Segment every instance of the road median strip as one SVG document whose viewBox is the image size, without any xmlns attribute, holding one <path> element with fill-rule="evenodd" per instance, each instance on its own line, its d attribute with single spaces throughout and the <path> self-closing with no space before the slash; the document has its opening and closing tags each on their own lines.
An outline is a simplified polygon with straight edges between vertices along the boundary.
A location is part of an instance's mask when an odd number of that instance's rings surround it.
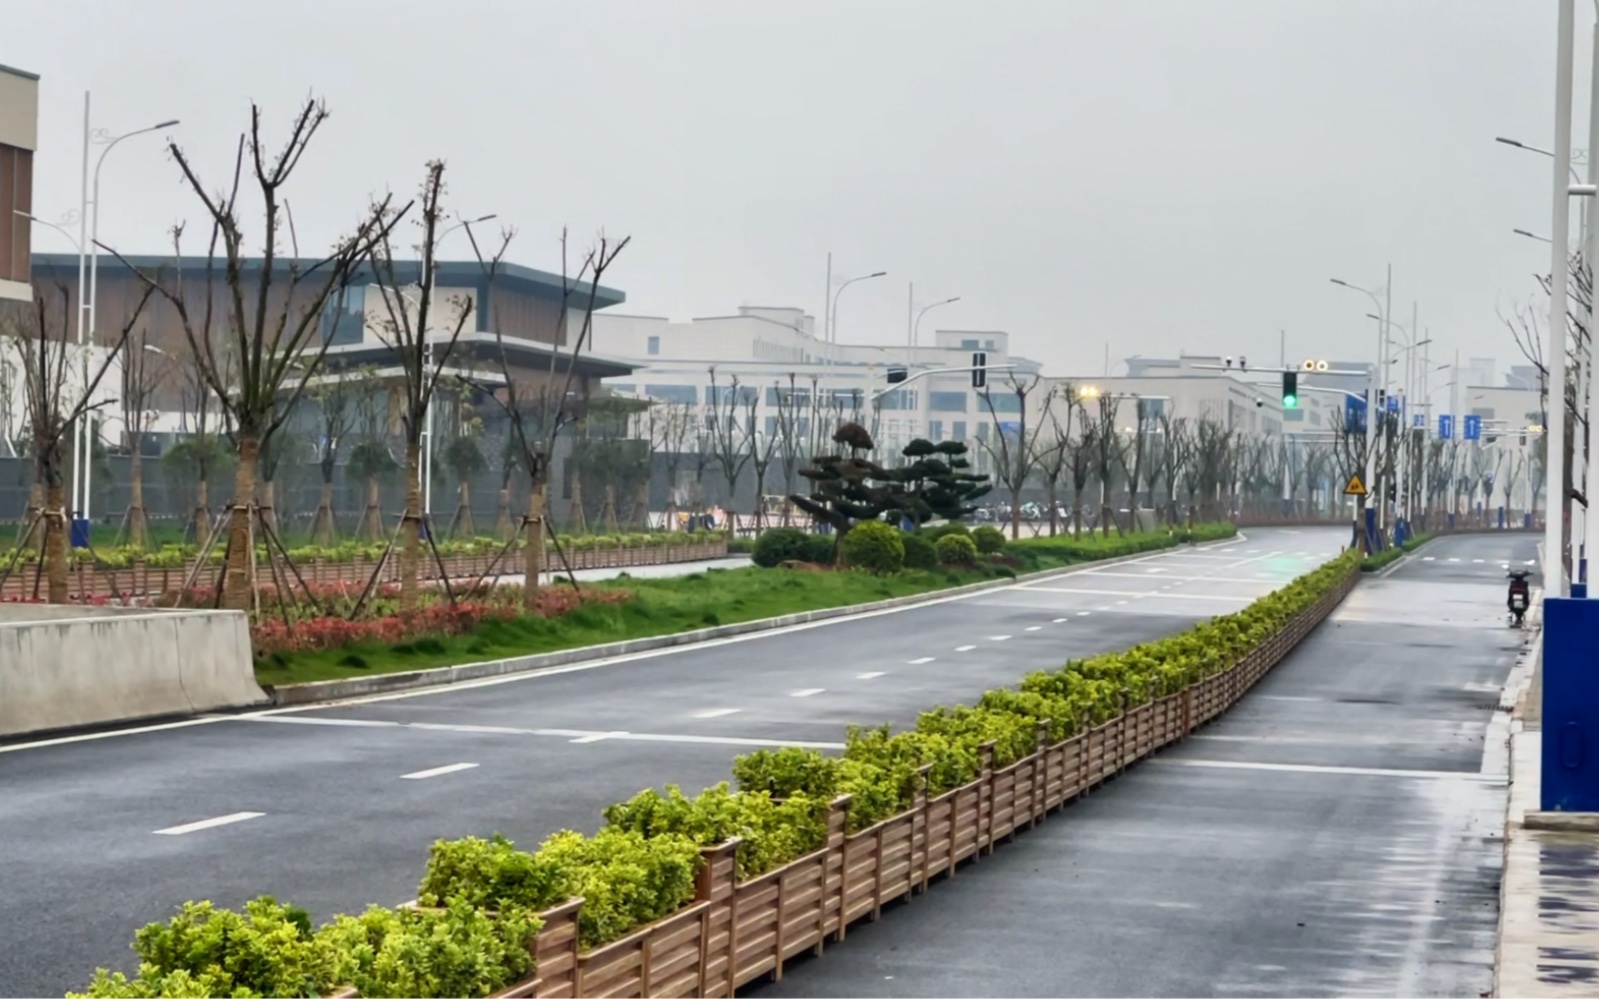
<svg viewBox="0 0 1599 999">
<path fill-rule="evenodd" d="M 739 791 L 725 783 L 695 796 L 649 790 L 605 810 L 605 825 L 594 835 L 558 832 L 531 854 L 498 837 L 435 843 L 414 909 L 370 909 L 360 917 L 341 917 L 313 932 L 299 911 L 259 898 L 241 914 L 192 903 L 170 923 L 147 926 L 135 946 L 148 963 L 135 981 L 101 972 L 88 995 L 283 994 L 285 965 L 292 959 L 301 994 L 384 995 L 400 988 L 391 956 L 406 954 L 416 963 L 446 944 L 475 956 L 471 979 L 444 976 L 408 984 L 410 995 L 727 995 L 764 974 L 781 978 L 786 959 L 845 938 L 853 922 L 880 914 L 887 903 L 928 889 L 934 878 L 991 851 L 1075 798 L 1223 714 L 1330 613 L 1359 580 L 1358 556 L 1349 552 L 1237 612 L 1197 624 L 1186 632 L 1031 674 L 1015 687 L 991 689 L 975 706 L 929 710 L 911 730 L 851 729 L 841 757 L 791 747 L 753 752 L 734 763 Z M 165 946 L 221 932 L 235 952 L 259 954 L 250 941 L 272 940 L 267 959 L 191 967 L 169 956 L 186 949 Z"/>
<path fill-rule="evenodd" d="M 317 704 L 503 677 L 538 675 L 582 664 L 622 661 L 685 646 L 698 645 L 849 618 L 863 617 L 968 597 L 985 592 L 1039 582 L 1158 555 L 1182 547 L 1186 543 L 1176 539 L 1169 544 L 1110 557 L 1006 577 L 946 587 L 915 594 L 653 636 L 479 662 L 345 678 L 263 686 L 275 705 L 282 707 Z M 1194 546 L 1201 549 L 1238 540 L 1238 535 Z M 1030 547 L 1047 549 L 1052 539 L 1035 539 L 1025 543 Z M 1062 537 L 1060 543 L 1068 546 L 1072 539 Z"/>
</svg>

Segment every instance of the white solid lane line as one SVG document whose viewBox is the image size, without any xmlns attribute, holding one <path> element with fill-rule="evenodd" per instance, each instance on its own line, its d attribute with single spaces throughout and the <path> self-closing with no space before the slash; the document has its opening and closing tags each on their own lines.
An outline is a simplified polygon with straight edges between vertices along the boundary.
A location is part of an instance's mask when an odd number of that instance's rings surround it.
<svg viewBox="0 0 1599 999">
<path fill-rule="evenodd" d="M 857 675 L 857 679 L 864 680 L 874 679 L 886 674 L 882 671 L 874 671 L 870 672 L 865 672 Z"/>
<path fill-rule="evenodd" d="M 975 645 L 962 645 L 964 646 L 957 647 L 955 651 L 960 652 L 965 652 L 972 651 L 978 647 Z"/>
<path fill-rule="evenodd" d="M 928 656 L 908 661 L 910 665 L 921 665 L 935 661 L 935 657 Z"/>
<path fill-rule="evenodd" d="M 438 767 L 402 775 L 401 779 L 424 779 L 475 768 L 480 764 L 463 762 Z"/>
<path fill-rule="evenodd" d="M 153 831 L 157 835 L 181 835 L 262 817 L 265 813 L 249 811 L 243 811 Z"/>
<path fill-rule="evenodd" d="M 613 738 L 625 736 L 630 734 L 624 731 L 612 731 L 614 732 L 597 733 L 583 736 L 569 740 L 572 744 L 585 744 L 597 742 Z"/>
<path fill-rule="evenodd" d="M 727 716 L 738 712 L 742 709 L 734 708 L 715 708 L 694 713 L 694 717 L 702 719 L 708 719 Z"/>
<path fill-rule="evenodd" d="M 820 693 L 825 692 L 826 688 L 807 688 L 790 692 L 789 696 L 794 697 L 800 697 L 800 698 L 813 696 Z"/>
</svg>

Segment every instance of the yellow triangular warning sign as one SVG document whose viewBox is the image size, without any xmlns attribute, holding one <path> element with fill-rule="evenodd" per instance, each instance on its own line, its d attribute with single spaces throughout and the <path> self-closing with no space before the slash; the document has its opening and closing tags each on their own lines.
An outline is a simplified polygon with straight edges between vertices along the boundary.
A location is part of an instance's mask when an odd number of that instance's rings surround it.
<svg viewBox="0 0 1599 999">
<path fill-rule="evenodd" d="M 1362 481 L 1358 472 L 1351 476 L 1343 491 L 1345 495 L 1356 496 L 1363 496 L 1367 494 L 1367 489 Z"/>
</svg>

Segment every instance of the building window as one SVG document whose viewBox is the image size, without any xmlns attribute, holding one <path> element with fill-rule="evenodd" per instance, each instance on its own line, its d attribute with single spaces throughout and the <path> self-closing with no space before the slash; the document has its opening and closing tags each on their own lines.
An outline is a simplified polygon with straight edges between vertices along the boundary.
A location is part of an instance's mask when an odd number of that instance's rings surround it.
<svg viewBox="0 0 1599 999">
<path fill-rule="evenodd" d="M 964 339 L 959 342 L 962 350 L 976 350 L 980 349 L 980 341 L 976 339 Z"/>
<path fill-rule="evenodd" d="M 952 439 L 958 441 L 965 442 L 967 434 L 967 426 L 965 421 L 955 421 L 953 424 L 952 435 Z"/>
<path fill-rule="evenodd" d="M 778 420 L 776 416 L 767 416 L 765 419 L 765 432 L 768 438 L 776 438 L 778 435 Z"/>
<path fill-rule="evenodd" d="M 929 391 L 929 407 L 932 411 L 941 412 L 953 412 L 966 413 L 968 406 L 968 394 L 963 391 Z"/>
<path fill-rule="evenodd" d="M 976 437 L 979 442 L 986 442 L 988 439 L 989 423 L 978 423 Z"/>
<path fill-rule="evenodd" d="M 991 402 L 993 413 L 1008 413 L 1012 414 L 1021 412 L 1021 399 L 1016 393 L 997 394 L 993 393 L 982 393 L 983 404 L 979 409 L 987 411 Z"/>
<path fill-rule="evenodd" d="M 943 422 L 939 420 L 930 420 L 928 424 L 929 430 L 929 438 L 931 442 L 937 443 L 943 440 Z"/>
<path fill-rule="evenodd" d="M 660 337 L 652 335 L 647 338 L 647 353 L 651 356 L 657 356 L 660 352 Z"/>
<path fill-rule="evenodd" d="M 991 350 L 995 349 L 995 340 L 989 339 L 984 342 L 984 348 L 987 350 Z"/>
<path fill-rule="evenodd" d="M 882 409 L 887 410 L 914 410 L 919 408 L 916 390 L 902 389 L 887 392 L 880 397 L 879 401 Z"/>
<path fill-rule="evenodd" d="M 698 393 L 695 385 L 646 384 L 644 394 L 648 397 L 669 403 L 694 404 L 698 403 Z"/>
<path fill-rule="evenodd" d="M 808 408 L 810 403 L 809 387 L 772 386 L 766 389 L 766 405 L 774 407 L 781 405 L 787 405 L 797 410 Z"/>
</svg>

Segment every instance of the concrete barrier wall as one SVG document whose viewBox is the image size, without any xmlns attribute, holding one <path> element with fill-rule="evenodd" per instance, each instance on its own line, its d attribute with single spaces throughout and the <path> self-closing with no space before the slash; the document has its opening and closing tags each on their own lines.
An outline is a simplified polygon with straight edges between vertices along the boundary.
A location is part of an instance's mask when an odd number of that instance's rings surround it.
<svg viewBox="0 0 1599 999">
<path fill-rule="evenodd" d="M 226 611 L 171 611 L 0 603 L 0 738 L 71 728 L 261 704 L 269 700 L 254 679 L 247 620 L 243 613 Z"/>
</svg>

